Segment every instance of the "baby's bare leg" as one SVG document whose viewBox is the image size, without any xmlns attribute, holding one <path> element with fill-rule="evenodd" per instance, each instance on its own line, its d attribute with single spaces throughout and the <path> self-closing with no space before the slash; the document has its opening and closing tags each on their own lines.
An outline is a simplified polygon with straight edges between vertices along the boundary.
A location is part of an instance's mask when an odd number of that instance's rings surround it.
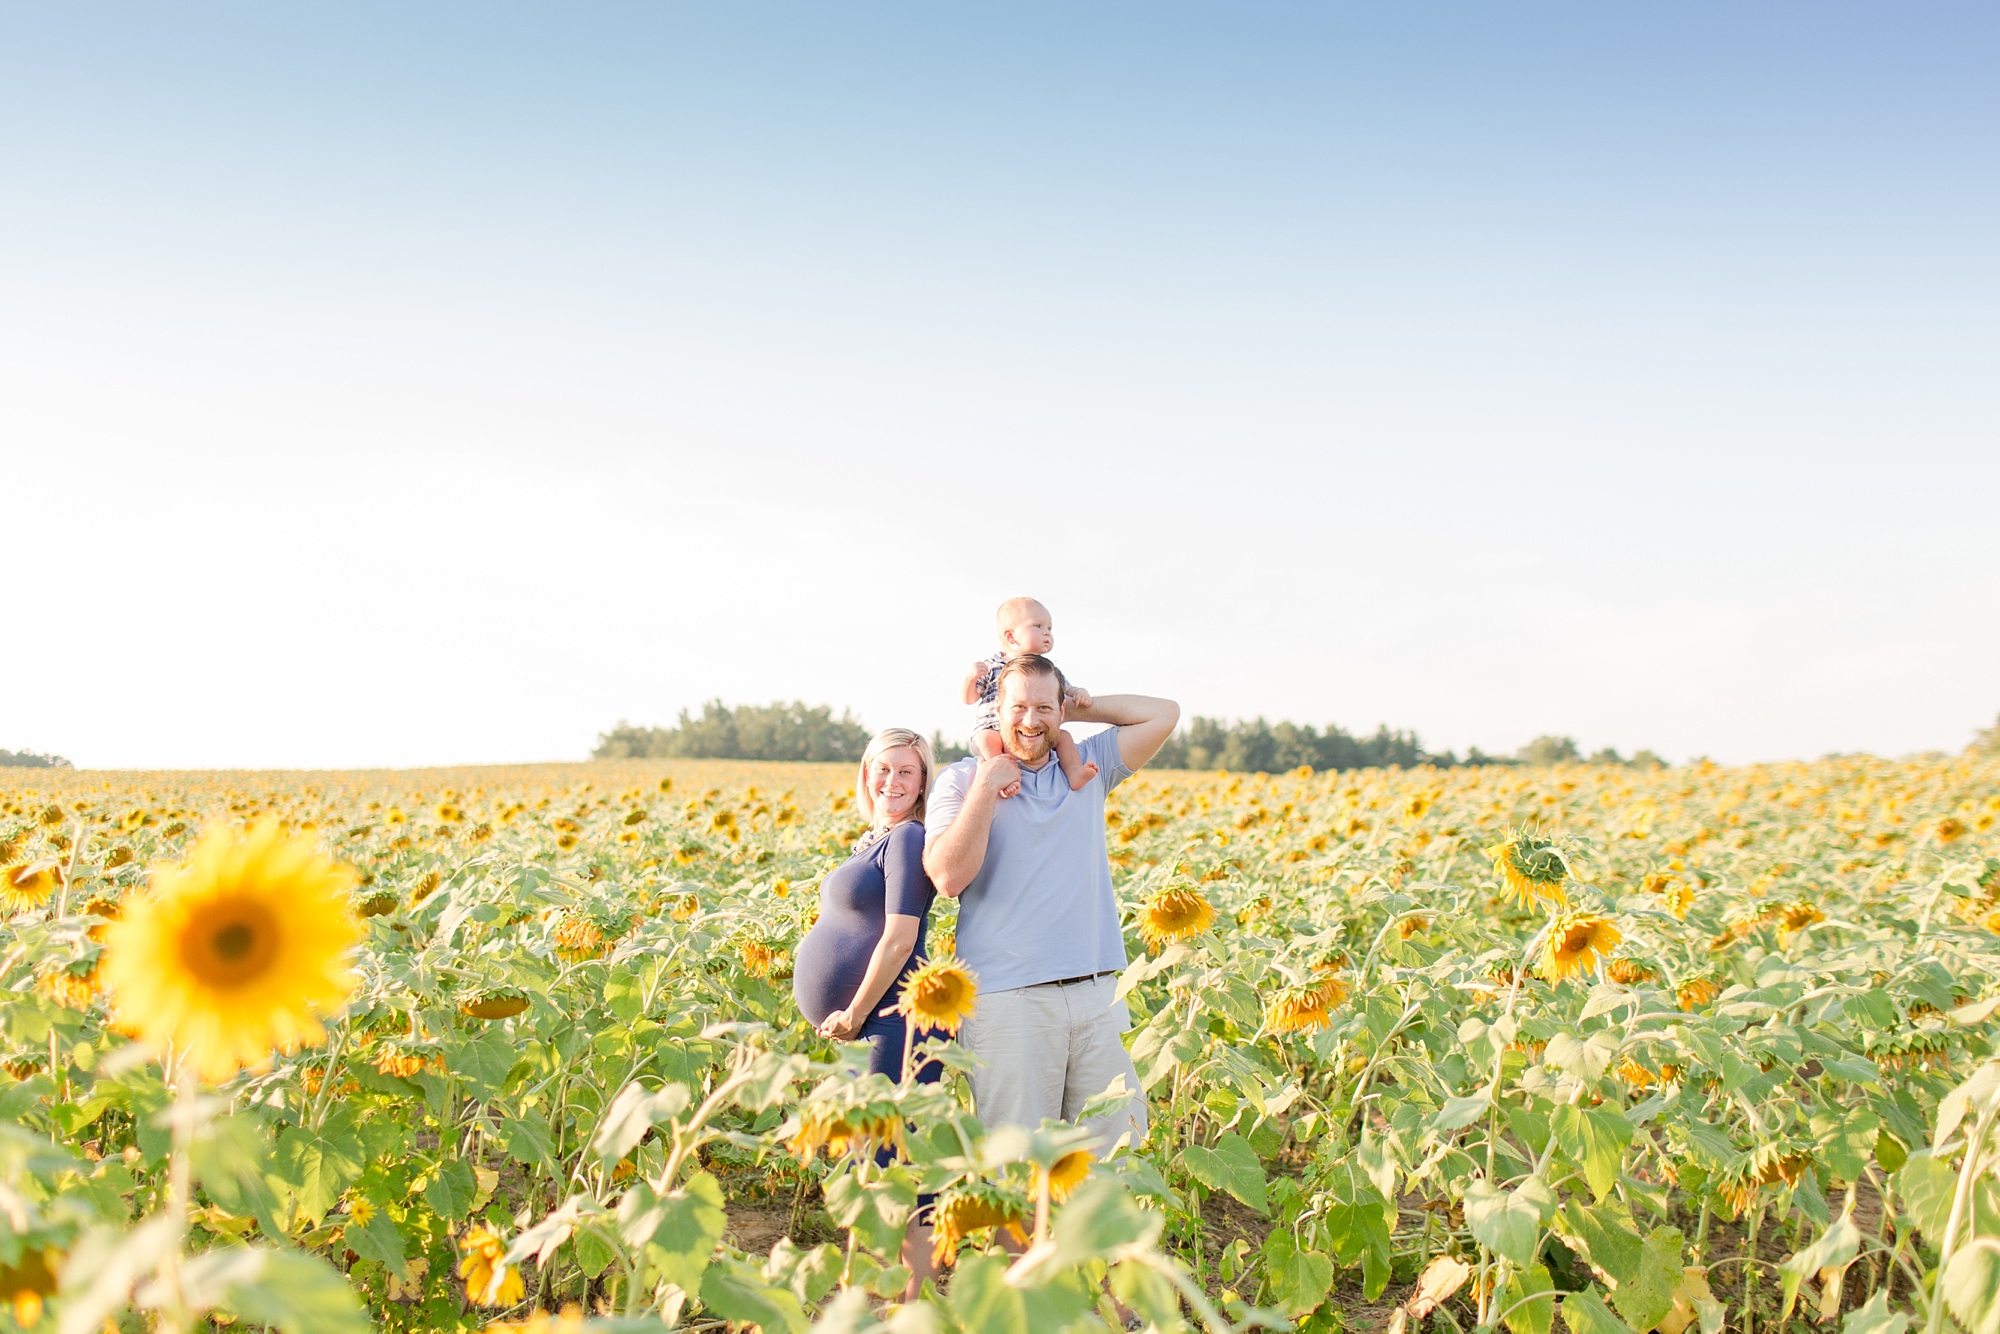
<svg viewBox="0 0 2000 1334">
<path fill-rule="evenodd" d="M 997 757 L 1003 752 L 1004 744 L 997 730 L 989 729 L 982 729 L 975 732 L 972 741 L 972 748 L 977 756 L 982 759 Z M 1010 798 L 1018 793 L 1021 784 L 1016 780 L 1003 787 L 998 794 L 1003 799 Z"/>
<path fill-rule="evenodd" d="M 1089 784 L 1099 773 L 1098 765 L 1084 761 L 1078 748 L 1065 729 L 1058 729 L 1056 744 L 1057 759 L 1072 791 L 1079 790 Z"/>
</svg>

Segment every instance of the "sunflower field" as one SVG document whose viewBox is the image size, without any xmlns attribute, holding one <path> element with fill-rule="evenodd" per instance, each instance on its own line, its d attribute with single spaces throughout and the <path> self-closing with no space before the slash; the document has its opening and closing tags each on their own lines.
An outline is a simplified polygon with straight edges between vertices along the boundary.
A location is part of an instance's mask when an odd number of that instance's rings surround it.
<svg viewBox="0 0 2000 1334">
<path fill-rule="evenodd" d="M 0 1325 L 63 1330 L 728 1330 L 1007 1334 L 1099 1329 L 1680 1334 L 1840 1329 L 1841 1334 L 2000 1333 L 2000 762 L 1843 758 L 1757 767 L 1388 769 L 1272 776 L 1143 772 L 1112 795 L 1106 833 L 1128 925 L 1130 1045 L 1151 1106 L 1150 1139 L 1108 1147 L 1063 1124 L 988 1130 L 972 1115 L 955 1046 L 925 1044 L 952 1071 L 941 1083 L 893 1085 L 809 1030 L 790 1003 L 790 958 L 816 913 L 816 886 L 859 836 L 848 767 L 677 761 L 331 774 L 11 772 L 0 812 Z M 932 1196 L 937 1281 L 906 1302 L 901 1247 L 920 1193 Z M 963 977 L 941 964 L 940 1006 L 977 1005 Z M 931 940 L 948 959 L 954 906 L 941 901 Z"/>
</svg>

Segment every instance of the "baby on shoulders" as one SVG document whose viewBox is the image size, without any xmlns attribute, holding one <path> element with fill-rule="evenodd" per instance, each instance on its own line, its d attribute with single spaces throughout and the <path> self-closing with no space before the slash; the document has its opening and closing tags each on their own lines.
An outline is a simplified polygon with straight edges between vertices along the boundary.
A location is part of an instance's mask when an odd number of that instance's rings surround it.
<svg viewBox="0 0 2000 1334">
<path fill-rule="evenodd" d="M 1032 654 L 1048 656 L 1053 648 L 1052 616 L 1046 607 L 1034 598 L 1014 597 L 1001 604 L 996 617 L 1001 650 L 972 664 L 962 684 L 963 703 L 978 706 L 971 748 L 981 759 L 1000 755 L 1003 745 L 998 728 L 998 684 L 1001 670 L 1011 658 Z M 1072 791 L 1080 790 L 1098 775 L 1098 765 L 1084 761 L 1076 744 L 1066 730 L 1058 729 L 1055 744 L 1056 757 Z M 1064 707 L 1089 707 L 1093 701 L 1087 691 L 1071 683 L 1064 694 Z"/>
</svg>

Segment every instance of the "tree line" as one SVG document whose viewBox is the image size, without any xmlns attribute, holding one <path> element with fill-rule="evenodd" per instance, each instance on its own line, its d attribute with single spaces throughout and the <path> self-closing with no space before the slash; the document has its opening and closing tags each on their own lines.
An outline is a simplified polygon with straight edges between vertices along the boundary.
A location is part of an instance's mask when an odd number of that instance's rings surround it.
<svg viewBox="0 0 2000 1334">
<path fill-rule="evenodd" d="M 1415 731 L 1379 726 L 1373 734 L 1357 735 L 1335 724 L 1320 728 L 1283 721 L 1273 724 L 1262 718 L 1232 721 L 1196 716 L 1167 742 L 1153 762 L 1153 767 L 1244 772 L 1288 772 L 1305 766 L 1322 771 L 1388 766 L 1590 763 L 1655 767 L 1665 762 L 1648 750 L 1628 759 L 1608 747 L 1586 757 L 1571 737 L 1541 736 L 1510 756 L 1489 755 L 1474 746 L 1462 759 L 1452 751 L 1429 752 Z M 835 718 L 829 705 L 809 706 L 799 701 L 730 707 L 717 698 L 704 704 L 698 717 L 684 709 L 672 727 L 640 727 L 623 720 L 599 737 L 592 758 L 693 758 L 831 762 L 859 760 L 872 732 L 846 710 Z M 965 745 L 947 741 L 940 732 L 932 740 L 940 764 L 968 755 Z"/>
<path fill-rule="evenodd" d="M 66 768 L 73 767 L 70 761 L 63 756 L 27 750 L 16 751 L 0 749 L 0 767 L 29 768 Z"/>
</svg>

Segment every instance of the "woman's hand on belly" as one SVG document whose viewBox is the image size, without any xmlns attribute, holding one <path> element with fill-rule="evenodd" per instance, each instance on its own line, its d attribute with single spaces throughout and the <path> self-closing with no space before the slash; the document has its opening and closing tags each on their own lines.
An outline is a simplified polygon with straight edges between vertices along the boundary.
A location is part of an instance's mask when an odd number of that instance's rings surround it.
<svg viewBox="0 0 2000 1334">
<path fill-rule="evenodd" d="M 865 1015 L 855 1013 L 851 1006 L 829 1015 L 818 1028 L 819 1035 L 832 1040 L 845 1041 L 858 1035 L 866 1019 Z"/>
</svg>

